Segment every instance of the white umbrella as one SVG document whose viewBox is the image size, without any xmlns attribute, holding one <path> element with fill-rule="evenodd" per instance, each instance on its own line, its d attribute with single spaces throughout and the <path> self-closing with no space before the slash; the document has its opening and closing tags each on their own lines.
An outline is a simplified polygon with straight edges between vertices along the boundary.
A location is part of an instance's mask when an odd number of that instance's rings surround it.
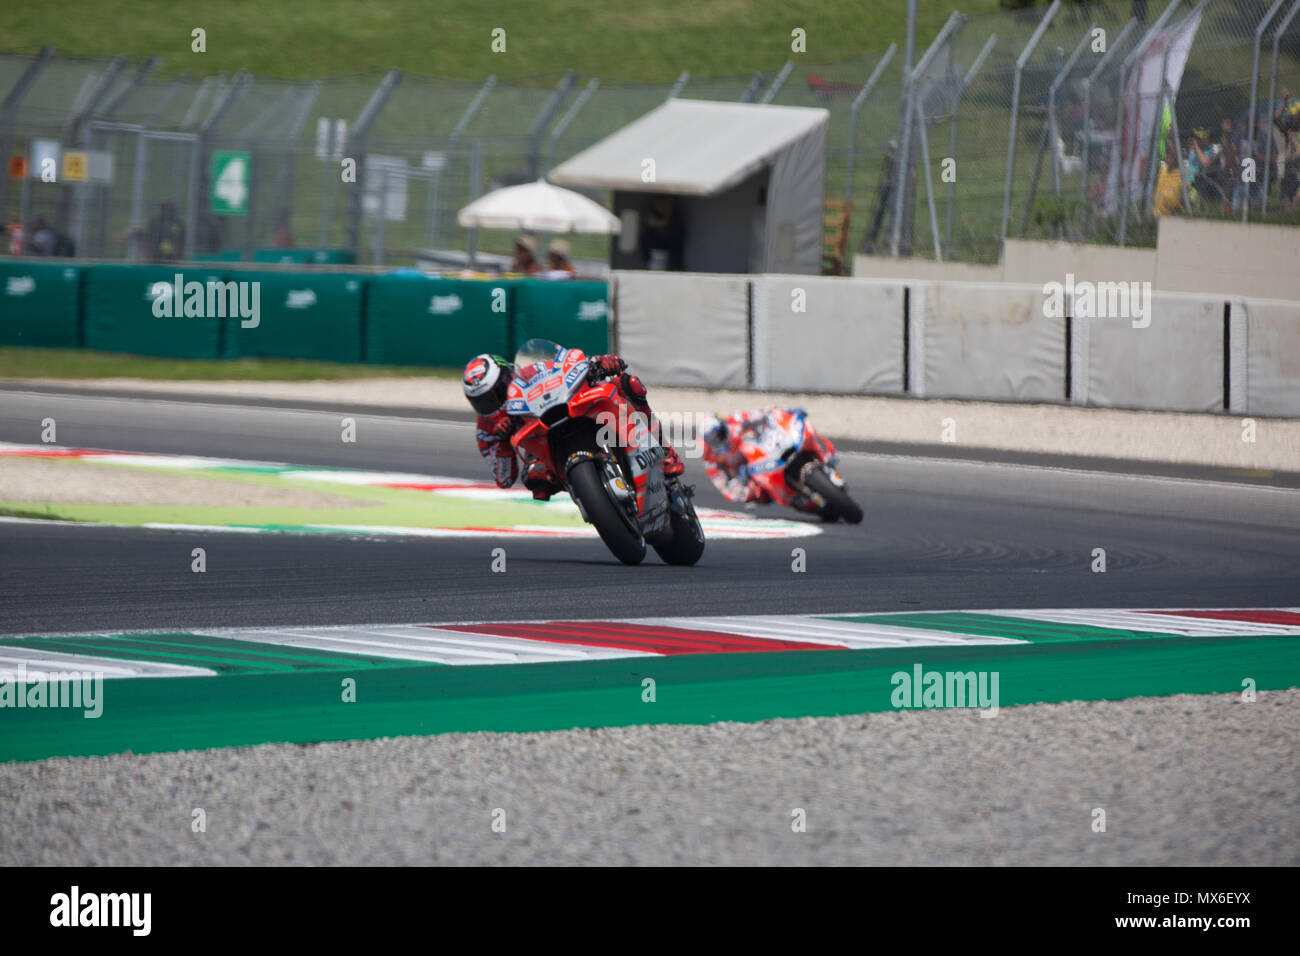
<svg viewBox="0 0 1300 956">
<path fill-rule="evenodd" d="M 540 179 L 533 183 L 503 188 L 481 197 L 459 211 L 456 221 L 465 228 L 491 228 L 559 233 L 586 233 L 619 234 L 621 227 L 620 220 L 603 207 L 579 193 L 559 187 Z"/>
</svg>

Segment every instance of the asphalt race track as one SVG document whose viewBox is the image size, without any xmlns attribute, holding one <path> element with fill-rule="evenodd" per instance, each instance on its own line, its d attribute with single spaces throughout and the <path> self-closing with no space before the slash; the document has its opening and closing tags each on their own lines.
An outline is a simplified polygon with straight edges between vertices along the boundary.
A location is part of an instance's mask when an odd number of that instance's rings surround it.
<svg viewBox="0 0 1300 956">
<path fill-rule="evenodd" d="M 0 634 L 112 629 L 620 616 L 663 613 L 709 615 L 1057 607 L 1246 607 L 1297 604 L 1300 576 L 1300 502 L 1295 491 L 1255 486 L 954 460 L 875 456 L 849 452 L 841 469 L 868 516 L 861 526 L 828 525 L 821 536 L 773 541 L 711 541 L 699 566 L 685 569 L 663 566 L 651 555 L 640 568 L 622 568 L 597 541 L 510 539 L 507 576 L 490 573 L 491 543 L 475 539 L 404 540 L 282 535 L 269 536 L 0 523 Z M 36 443 L 43 417 L 56 418 L 60 445 L 427 473 L 481 479 L 486 474 L 467 422 L 357 416 L 357 443 L 340 442 L 339 414 L 321 411 L 0 391 L 0 441 Z M 727 507 L 694 461 L 687 469 L 702 505 Z M 208 551 L 208 574 L 189 574 L 189 550 L 200 544 Z M 807 572 L 793 573 L 791 548 L 807 549 Z M 1106 573 L 1091 572 L 1095 548 L 1106 549 Z"/>
<path fill-rule="evenodd" d="M 1196 637 L 1218 623 L 1182 617 L 1183 636 L 1120 632 L 989 616 L 999 628 L 1037 628 L 1048 643 L 937 646 L 848 652 L 708 653 L 496 667 L 385 666 L 357 657 L 321 664 L 322 651 L 255 644 L 252 658 L 303 664 L 297 672 L 114 681 L 105 721 L 70 711 L 9 711 L 8 762 L 0 762 L 0 862 L 7 864 L 671 864 L 1298 864 L 1296 626 L 1240 625 L 1232 638 Z M 428 622 L 855 614 L 998 609 L 1086 608 L 1294 608 L 1300 604 L 1300 490 L 1149 475 L 846 452 L 841 467 L 867 519 L 799 539 L 711 540 L 698 567 L 620 566 L 596 539 L 436 538 L 242 533 L 0 521 L 0 634 L 28 648 L 37 635 L 167 630 L 168 634 L 90 638 L 111 657 L 111 644 L 222 654 L 239 670 L 251 649 L 192 633 L 203 628 L 378 624 L 377 635 Z M 468 421 L 357 414 L 357 444 L 341 442 L 339 411 L 0 391 L 0 442 L 39 443 L 41 419 L 57 420 L 58 445 L 485 478 Z M 1001 671 L 1005 706 L 993 721 L 964 709 L 900 710 L 888 699 L 891 669 L 932 666 Z M 696 462 L 687 464 L 702 506 L 725 507 Z M 360 703 L 339 703 L 339 665 L 360 679 Z M 1241 675 L 1259 679 L 1258 703 L 1242 703 Z M 195 806 L 211 814 L 208 833 L 190 832 Z M 659 702 L 644 703 L 642 676 L 659 680 Z M 207 550 L 207 574 L 190 572 L 193 547 Z M 492 574 L 490 551 L 504 546 L 508 571 Z M 979 615 L 950 615 L 950 627 L 980 628 Z M 806 572 L 791 570 L 794 547 L 806 549 Z M 791 832 L 791 812 L 807 813 L 807 832 Z M 1106 573 L 1093 573 L 1094 549 L 1105 548 Z M 1098 807 L 1110 814 L 1108 830 L 1093 829 Z M 819 617 L 816 627 L 861 626 Z"/>
</svg>

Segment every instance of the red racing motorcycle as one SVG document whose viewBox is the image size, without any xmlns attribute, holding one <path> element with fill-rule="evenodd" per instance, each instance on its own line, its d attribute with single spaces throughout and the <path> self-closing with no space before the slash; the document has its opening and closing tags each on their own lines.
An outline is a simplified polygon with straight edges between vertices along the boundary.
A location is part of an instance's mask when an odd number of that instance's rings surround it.
<svg viewBox="0 0 1300 956">
<path fill-rule="evenodd" d="M 844 481 L 835 466 L 838 457 L 832 442 L 818 433 L 801 409 L 771 408 L 762 419 L 745 432 L 740 448 L 749 481 L 757 486 L 770 501 L 818 514 L 826 521 L 842 520 L 852 524 L 860 523 L 864 516 L 861 508 L 849 495 Z"/>
<path fill-rule="evenodd" d="M 515 355 L 515 372 L 507 392 L 505 411 L 520 422 L 510 441 L 524 460 L 537 459 L 561 481 L 586 522 L 593 524 L 608 549 L 624 564 L 641 563 L 649 543 L 667 564 L 692 565 L 700 559 L 706 542 L 691 499 L 691 490 L 678 479 L 664 476 L 664 453 L 647 420 L 626 401 L 614 380 L 589 381 L 590 363 L 581 349 L 565 349 L 546 339 L 530 339 Z"/>
</svg>

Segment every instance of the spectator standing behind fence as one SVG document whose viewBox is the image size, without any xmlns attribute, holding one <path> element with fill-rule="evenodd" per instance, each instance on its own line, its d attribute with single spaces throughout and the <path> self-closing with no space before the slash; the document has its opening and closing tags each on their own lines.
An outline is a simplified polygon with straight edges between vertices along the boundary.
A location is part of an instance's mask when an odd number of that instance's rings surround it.
<svg viewBox="0 0 1300 956">
<path fill-rule="evenodd" d="M 1174 143 L 1169 142 L 1166 146 L 1164 159 L 1159 166 L 1153 204 L 1153 213 L 1157 217 L 1185 212 L 1182 197 L 1182 174 L 1177 165 Z"/>
<path fill-rule="evenodd" d="M 167 261 L 179 259 L 183 255 L 185 235 L 184 227 L 176 213 L 175 203 L 171 200 L 164 200 L 160 204 L 158 213 L 147 223 L 128 230 L 127 238 L 145 237 L 148 253 L 148 258 L 153 261 Z"/>
<path fill-rule="evenodd" d="M 1214 178 L 1214 169 L 1220 163 L 1221 145 L 1209 143 L 1209 129 L 1196 129 L 1188 141 L 1185 162 L 1185 178 L 1189 185 L 1189 197 L 1194 201 L 1200 199 L 1205 201 L 1218 203 L 1226 209 L 1221 188 Z"/>
<path fill-rule="evenodd" d="M 70 238 L 54 229 L 39 213 L 33 219 L 27 232 L 26 249 L 29 254 L 39 256 L 53 256 L 70 257 L 75 254 L 74 244 Z"/>
<path fill-rule="evenodd" d="M 291 231 L 289 209 L 280 209 L 272 241 L 273 248 L 291 248 L 295 246 L 294 238 Z"/>
<path fill-rule="evenodd" d="M 1263 193 L 1262 178 L 1264 174 L 1266 138 L 1269 134 L 1261 117 L 1248 117 L 1244 129 L 1236 139 L 1236 146 L 1238 158 L 1247 155 L 1248 149 L 1254 160 L 1255 181 L 1248 183 L 1242 181 L 1242 171 L 1239 158 L 1237 165 L 1237 173 L 1233 193 L 1232 207 L 1234 213 L 1240 213 L 1248 195 L 1251 208 L 1254 212 L 1263 208 Z M 1250 134 L 1252 118 L 1254 123 L 1254 136 Z"/>
<path fill-rule="evenodd" d="M 548 270 L 546 277 L 552 279 L 559 279 L 574 278 L 576 270 L 569 258 L 570 250 L 568 242 L 562 239 L 555 239 L 548 245 L 547 259 Z"/>
<path fill-rule="evenodd" d="M 515 240 L 514 251 L 514 256 L 508 268 L 508 272 L 530 275 L 536 274 L 540 269 L 540 265 L 535 256 L 537 246 L 535 239 L 526 235 L 521 235 Z"/>
</svg>

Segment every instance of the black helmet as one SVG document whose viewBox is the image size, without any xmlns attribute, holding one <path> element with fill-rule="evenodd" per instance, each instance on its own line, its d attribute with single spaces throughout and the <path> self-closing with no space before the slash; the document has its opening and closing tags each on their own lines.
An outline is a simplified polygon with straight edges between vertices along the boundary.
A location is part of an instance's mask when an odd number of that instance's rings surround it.
<svg viewBox="0 0 1300 956">
<path fill-rule="evenodd" d="M 504 404 L 512 375 L 512 370 L 508 362 L 499 357 L 485 353 L 474 357 L 466 366 L 463 377 L 463 391 L 474 410 L 481 415 L 490 415 L 499 411 Z"/>
</svg>

